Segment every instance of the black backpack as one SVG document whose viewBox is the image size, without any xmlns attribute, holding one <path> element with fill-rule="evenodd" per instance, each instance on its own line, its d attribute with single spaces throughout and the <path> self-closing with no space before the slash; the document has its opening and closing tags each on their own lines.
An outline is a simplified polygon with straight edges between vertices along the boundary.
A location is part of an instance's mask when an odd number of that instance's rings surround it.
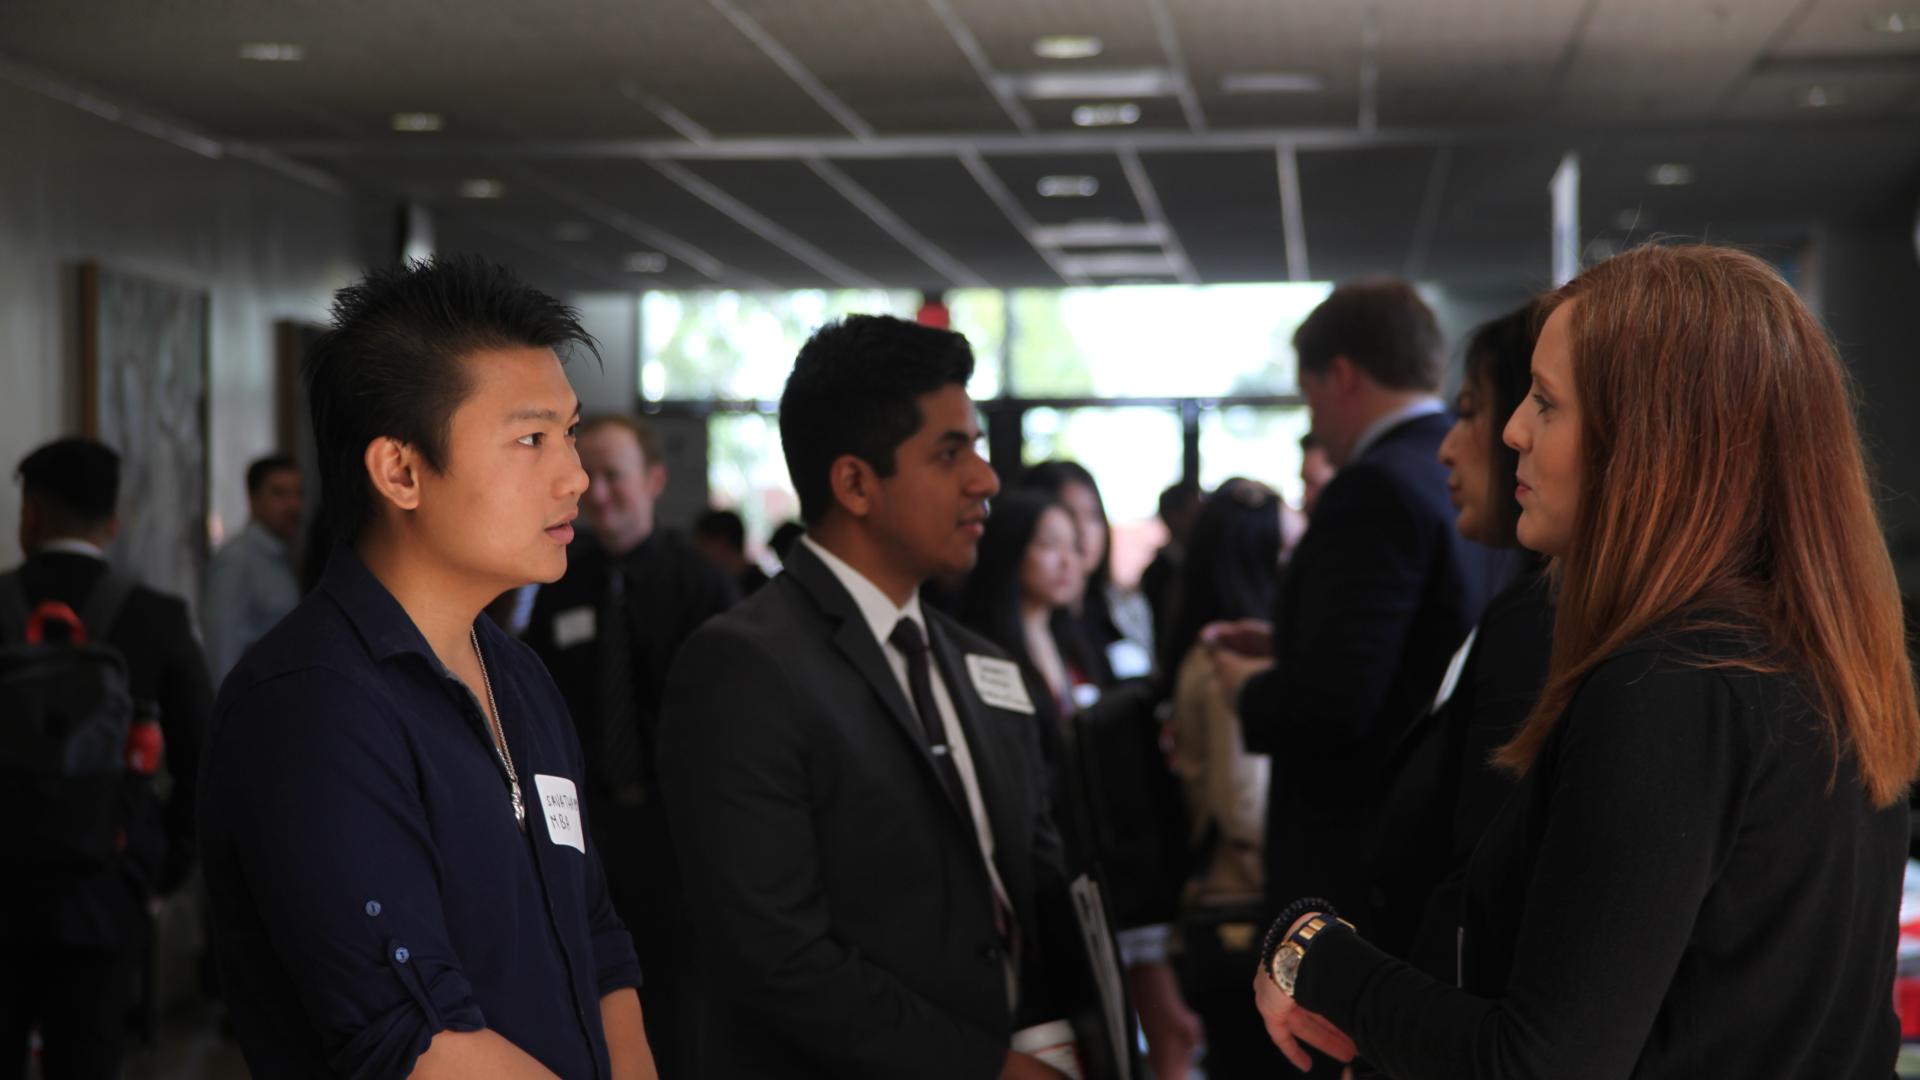
<svg viewBox="0 0 1920 1080">
<path fill-rule="evenodd" d="M 30 611 L 17 570 L 0 576 L 0 824 L 0 865 L 62 865 L 80 868 L 109 865 L 121 847 L 127 744 L 136 712 L 124 657 L 104 641 L 135 582 L 112 572 L 96 584 L 78 616 L 59 601 L 45 601 Z M 47 640 L 44 629 L 54 623 L 66 624 L 68 637 Z"/>
</svg>

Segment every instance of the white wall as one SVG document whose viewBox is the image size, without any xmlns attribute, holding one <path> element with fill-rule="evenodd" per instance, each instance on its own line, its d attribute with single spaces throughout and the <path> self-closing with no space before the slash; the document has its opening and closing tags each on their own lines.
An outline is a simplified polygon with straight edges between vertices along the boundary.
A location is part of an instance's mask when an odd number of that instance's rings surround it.
<svg viewBox="0 0 1920 1080">
<path fill-rule="evenodd" d="M 206 289 L 211 295 L 210 332 L 211 501 L 215 517 L 227 532 L 245 521 L 244 469 L 252 458 L 276 449 L 273 323 L 281 319 L 323 320 L 331 291 L 352 279 L 360 265 L 350 201 L 240 160 L 208 158 L 10 85 L 0 84 L 0 132 L 5 132 L 5 165 L 0 168 L 0 469 L 10 479 L 17 462 L 36 445 L 79 429 L 77 266 L 84 261 Z M 17 561 L 18 494 L 0 491 L 0 567 Z"/>
</svg>

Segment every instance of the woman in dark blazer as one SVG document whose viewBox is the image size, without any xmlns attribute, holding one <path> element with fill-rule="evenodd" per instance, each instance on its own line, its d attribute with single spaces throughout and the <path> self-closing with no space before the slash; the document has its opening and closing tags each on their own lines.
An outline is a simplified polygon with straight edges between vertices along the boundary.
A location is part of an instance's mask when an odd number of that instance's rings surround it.
<svg viewBox="0 0 1920 1080">
<path fill-rule="evenodd" d="M 1058 726 L 1073 713 L 1077 694 L 1097 696 L 1104 670 L 1090 670 L 1087 647 L 1075 621 L 1064 618 L 1069 604 L 1080 594 L 1082 571 L 1079 531 L 1071 509 L 1051 495 L 1039 490 L 1019 490 L 995 499 L 980 543 L 978 563 L 967 577 L 960 605 L 961 622 L 1009 652 L 1018 661 L 1041 724 L 1043 745 L 1052 758 L 1059 749 Z"/>
<path fill-rule="evenodd" d="M 978 560 L 964 587 L 962 621 L 1016 658 L 1035 707 L 1042 746 L 1049 768 L 1053 814 L 1065 837 L 1070 867 L 1083 868 L 1098 862 L 1094 833 L 1112 833 L 1119 822 L 1093 817 L 1112 800 L 1087 794 L 1068 763 L 1069 725 L 1076 710 L 1090 705 L 1111 680 L 1100 651 L 1089 645 L 1082 621 L 1071 617 L 1068 607 L 1086 586 L 1083 531 L 1069 505 L 1043 488 L 1028 488 L 997 498 L 980 543 Z M 1160 1080 L 1180 1080 L 1186 1076 L 1199 1038 L 1199 1020 L 1184 1005 L 1172 968 L 1163 958 L 1128 958 L 1127 977 L 1148 1043 L 1149 1061 Z M 1108 879 L 1118 914 L 1131 907 L 1118 879 Z M 1132 927 L 1122 924 L 1122 949 Z M 1104 865 L 1099 870 L 1108 874 L 1120 868 Z"/>
<path fill-rule="evenodd" d="M 1295 1064 L 1307 1064 L 1301 1040 L 1344 1060 L 1359 1054 L 1396 1080 L 1448 1077 L 1660 1080 L 1702 1076 L 1809 1080 L 1888 1077 L 1900 1044 L 1891 993 L 1907 836 L 1906 792 L 1920 762 L 1920 729 L 1895 577 L 1877 519 L 1843 368 L 1816 320 L 1770 266 L 1744 253 L 1701 246 L 1644 247 L 1593 267 L 1546 299 L 1530 398 L 1507 423 L 1506 441 L 1519 452 L 1520 542 L 1556 560 L 1554 653 L 1541 700 L 1496 759 L 1522 778 L 1476 850 L 1467 880 L 1460 989 L 1387 955 L 1310 897 L 1282 913 L 1254 989 L 1271 1037 Z"/>
<path fill-rule="evenodd" d="M 1502 441 L 1502 426 L 1527 397 L 1536 326 L 1530 306 L 1483 325 L 1469 340 L 1453 428 L 1440 447 L 1459 533 L 1502 558 L 1508 579 L 1461 648 L 1437 692 L 1432 711 L 1408 729 L 1390 760 L 1381 829 L 1372 861 L 1374 906 L 1365 919 L 1369 941 L 1449 982 L 1457 978 L 1456 936 L 1467 866 L 1485 828 L 1511 792 L 1517 778 L 1492 762 L 1494 753 L 1514 736 L 1539 696 L 1547 672 L 1551 646 L 1552 611 L 1541 557 L 1520 547 L 1514 529 L 1521 510 L 1514 493 L 1518 455 Z"/>
</svg>

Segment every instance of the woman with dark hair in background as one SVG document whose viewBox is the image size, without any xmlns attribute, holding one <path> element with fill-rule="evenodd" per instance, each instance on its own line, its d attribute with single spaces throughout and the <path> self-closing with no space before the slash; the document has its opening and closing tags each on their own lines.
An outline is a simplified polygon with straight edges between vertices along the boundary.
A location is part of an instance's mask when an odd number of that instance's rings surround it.
<svg viewBox="0 0 1920 1080">
<path fill-rule="evenodd" d="M 1118 587 L 1113 580 L 1111 564 L 1111 525 L 1097 484 L 1088 469 L 1073 461 L 1055 460 L 1036 465 L 1027 471 L 1020 482 L 1021 488 L 1045 491 L 1067 506 L 1078 523 L 1083 558 L 1084 590 L 1069 607 L 1091 651 L 1091 682 L 1104 689 L 1116 680 L 1150 675 L 1153 652 L 1152 611 L 1139 592 Z"/>
<path fill-rule="evenodd" d="M 1518 454 L 1502 440 L 1504 423 L 1526 399 L 1536 329 L 1531 305 L 1480 327 L 1469 340 L 1453 428 L 1439 448 L 1460 535 L 1486 548 L 1518 555 L 1518 563 L 1458 653 L 1436 695 L 1433 710 L 1405 733 L 1388 765 L 1382 825 L 1373 860 L 1375 908 L 1367 918 L 1369 941 L 1449 982 L 1457 978 L 1456 937 L 1467 865 L 1484 830 L 1511 792 L 1517 778 L 1492 763 L 1495 752 L 1513 737 L 1538 699 L 1550 659 L 1553 616 L 1543 558 L 1520 547 L 1514 530 L 1521 510 L 1515 495 Z"/>
<path fill-rule="evenodd" d="M 1271 609 L 1279 574 L 1283 505 L 1266 485 L 1235 477 L 1205 499 L 1191 531 L 1168 637 L 1163 643 L 1161 666 L 1174 679 L 1170 729 L 1174 770 L 1184 783 L 1191 823 L 1191 863 L 1197 868 L 1182 900 L 1181 925 L 1188 999 L 1203 1021 L 1207 1047 L 1204 1065 L 1210 1076 L 1229 1078 L 1256 1074 L 1273 1060 L 1274 1050 L 1246 1008 L 1245 970 L 1253 964 L 1264 903 L 1261 867 L 1270 761 L 1245 750 L 1236 710 L 1200 642 L 1201 629 L 1212 622 L 1265 616 Z M 1227 947 L 1236 938 L 1247 939 L 1240 948 Z"/>
<path fill-rule="evenodd" d="M 1541 699 L 1495 759 L 1521 779 L 1482 837 L 1466 879 L 1459 989 L 1379 950 L 1315 898 L 1295 902 L 1278 919 L 1254 990 L 1271 1037 L 1295 1065 L 1309 1065 L 1301 1040 L 1344 1061 L 1358 1053 L 1398 1080 L 1450 1077 L 1662 1080 L 1705 1076 L 1829 1080 L 1889 1076 L 1901 1042 L 1892 1002 L 1911 782 L 1920 763 L 1920 727 L 1896 581 L 1855 426 L 1847 373 L 1816 319 L 1773 268 L 1748 254 L 1708 246 L 1645 246 L 1592 267 L 1546 299 L 1528 401 L 1506 422 L 1505 440 L 1518 451 L 1519 541 L 1556 561 L 1553 658 Z"/>
<path fill-rule="evenodd" d="M 1073 621 L 1056 618 L 1080 592 L 1084 581 L 1078 528 L 1073 513 L 1064 503 L 1041 491 L 1023 490 L 994 500 L 980 543 L 977 564 L 966 580 L 960 611 L 962 622 L 1006 649 L 1018 662 L 1042 727 L 1042 740 L 1055 773 L 1059 772 L 1060 724 L 1073 712 L 1076 686 L 1091 684 L 1085 646 Z M 1073 816 L 1056 812 L 1056 823 L 1069 829 Z"/>
<path fill-rule="evenodd" d="M 1100 861 L 1093 833 L 1112 830 L 1113 822 L 1091 820 L 1105 800 L 1089 800 L 1070 755 L 1069 726 L 1082 698 L 1097 696 L 1098 686 L 1089 675 L 1096 668 L 1097 654 L 1087 646 L 1080 621 L 1071 618 L 1066 607 L 1086 588 L 1084 545 L 1074 513 L 1063 501 L 1040 489 L 1024 489 L 995 500 L 979 545 L 977 565 L 966 580 L 961 599 L 961 620 L 1008 651 L 1017 660 L 1034 707 L 1047 760 L 1054 816 L 1066 840 L 1071 869 L 1091 869 Z M 1162 955 L 1128 963 L 1127 976 L 1148 1044 L 1149 1059 L 1158 1080 L 1184 1079 L 1198 1041 L 1198 1021 L 1184 1006 L 1174 974 Z"/>
</svg>

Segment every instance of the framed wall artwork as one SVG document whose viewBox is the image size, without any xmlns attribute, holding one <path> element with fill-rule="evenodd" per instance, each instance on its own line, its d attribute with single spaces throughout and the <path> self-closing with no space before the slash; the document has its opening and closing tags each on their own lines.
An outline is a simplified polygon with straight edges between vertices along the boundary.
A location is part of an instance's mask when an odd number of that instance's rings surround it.
<svg viewBox="0 0 1920 1080">
<path fill-rule="evenodd" d="M 80 342 L 83 431 L 117 450 L 123 458 L 119 504 L 120 532 L 108 552 L 114 564 L 154 587 L 179 595 L 197 610 L 209 553 L 209 293 L 203 289 L 143 277 L 91 263 L 80 267 Z"/>
</svg>

